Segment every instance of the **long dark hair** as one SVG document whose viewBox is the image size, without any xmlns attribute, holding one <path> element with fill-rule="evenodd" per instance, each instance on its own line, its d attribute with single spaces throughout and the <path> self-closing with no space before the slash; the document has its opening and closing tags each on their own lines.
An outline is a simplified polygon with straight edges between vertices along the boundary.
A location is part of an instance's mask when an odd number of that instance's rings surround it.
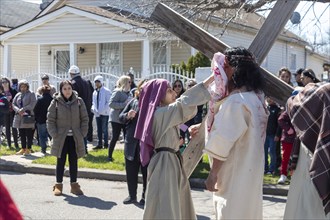
<svg viewBox="0 0 330 220">
<path fill-rule="evenodd" d="M 60 93 L 62 97 L 63 97 L 65 101 L 71 100 L 72 96 L 71 94 L 71 97 L 68 99 L 66 99 L 62 92 L 62 90 L 63 86 L 67 84 L 71 86 L 71 88 L 73 88 L 72 85 L 71 81 L 67 80 L 63 80 L 60 84 Z"/>
<path fill-rule="evenodd" d="M 175 85 L 178 81 L 181 85 L 181 89 L 182 89 L 180 93 L 181 94 L 178 94 L 177 98 L 181 96 L 185 91 L 183 83 L 180 79 L 178 79 L 174 81 L 172 85 L 172 89 L 174 90 Z"/>
<path fill-rule="evenodd" d="M 228 61 L 230 66 L 234 67 L 235 69 L 232 79 L 228 79 L 233 83 L 233 88 L 240 88 L 245 86 L 248 91 L 254 90 L 255 91 L 261 90 L 264 83 L 264 78 L 261 73 L 259 65 L 256 62 L 254 57 L 252 53 L 246 49 L 242 47 L 233 47 L 235 48 L 230 48 L 225 51 L 225 55 Z"/>
<path fill-rule="evenodd" d="M 11 81 L 6 77 L 2 77 L 2 79 L 0 80 L 4 81 L 4 80 L 8 82 L 9 90 L 11 89 Z"/>
</svg>

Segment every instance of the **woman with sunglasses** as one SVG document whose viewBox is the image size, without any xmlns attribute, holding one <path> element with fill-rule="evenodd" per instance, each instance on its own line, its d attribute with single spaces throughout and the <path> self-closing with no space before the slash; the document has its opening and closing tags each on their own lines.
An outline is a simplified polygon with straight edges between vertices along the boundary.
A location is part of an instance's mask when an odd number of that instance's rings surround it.
<svg viewBox="0 0 330 220">
<path fill-rule="evenodd" d="M 176 94 L 176 98 L 179 98 L 185 91 L 184 87 L 183 86 L 183 82 L 179 79 L 177 79 L 177 81 L 176 79 L 172 85 L 173 92 L 174 90 Z M 186 130 L 182 130 L 183 128 L 187 126 L 181 126 L 180 132 L 180 136 L 181 142 L 180 149 L 185 149 L 183 148 L 185 143 Z"/>
<path fill-rule="evenodd" d="M 178 80 L 175 80 L 172 86 L 172 88 L 175 92 L 177 96 L 176 98 L 179 98 L 185 91 L 184 86 L 183 88 L 183 83 L 180 79 L 176 79 Z"/>
</svg>

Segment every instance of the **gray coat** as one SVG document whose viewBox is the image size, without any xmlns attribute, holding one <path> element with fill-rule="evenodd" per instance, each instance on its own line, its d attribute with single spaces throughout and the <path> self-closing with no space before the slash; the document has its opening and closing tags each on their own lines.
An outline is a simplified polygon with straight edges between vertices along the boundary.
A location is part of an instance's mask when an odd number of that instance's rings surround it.
<svg viewBox="0 0 330 220">
<path fill-rule="evenodd" d="M 74 90 L 71 101 L 65 102 L 64 98 L 58 93 L 54 93 L 54 98 L 50 105 L 48 109 L 47 118 L 47 128 L 49 133 L 53 139 L 53 144 L 51 148 L 51 154 L 59 158 L 61 157 L 61 153 L 64 145 L 65 140 L 70 129 L 72 129 L 74 139 L 76 147 L 76 151 L 78 158 L 82 157 L 86 154 L 85 149 L 84 138 L 87 134 L 88 128 L 88 123 L 89 119 L 84 101 L 79 97 Z"/>
<path fill-rule="evenodd" d="M 111 108 L 110 110 L 109 121 L 118 123 L 123 124 L 119 119 L 119 115 L 122 110 L 123 110 L 130 99 L 129 98 L 129 92 L 127 92 L 120 90 L 115 89 L 112 94 L 110 100 L 109 107 Z"/>
<path fill-rule="evenodd" d="M 13 127 L 16 128 L 20 129 L 27 128 L 32 128 L 32 130 L 35 126 L 35 123 L 33 123 L 25 124 L 23 121 L 23 117 L 18 114 L 18 112 L 22 107 L 24 111 L 30 111 L 30 115 L 34 115 L 34 108 L 37 102 L 36 94 L 28 90 L 27 92 L 23 93 L 20 92 L 16 94 L 13 100 L 12 105 L 13 103 L 13 108 L 15 112 L 15 114 L 13 122 Z M 23 107 L 22 105 L 23 103 Z"/>
</svg>

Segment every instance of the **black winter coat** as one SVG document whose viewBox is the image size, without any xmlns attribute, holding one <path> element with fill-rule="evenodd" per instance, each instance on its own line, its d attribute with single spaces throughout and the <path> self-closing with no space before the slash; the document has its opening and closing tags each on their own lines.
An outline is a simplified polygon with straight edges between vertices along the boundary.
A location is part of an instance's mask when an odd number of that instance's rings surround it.
<svg viewBox="0 0 330 220">
<path fill-rule="evenodd" d="M 89 116 L 91 114 L 92 98 L 92 96 L 94 89 L 90 81 L 88 79 L 88 81 L 84 79 L 79 75 L 77 76 L 76 76 L 71 80 L 73 89 L 74 90 L 78 93 L 78 96 L 82 98 L 86 106 L 86 108 Z"/>
<path fill-rule="evenodd" d="M 37 102 L 34 109 L 35 119 L 37 123 L 42 124 L 46 123 L 47 117 L 48 108 L 50 104 L 53 99 L 51 95 L 48 93 L 46 93 L 39 97 L 38 96 Z"/>
<path fill-rule="evenodd" d="M 139 140 L 134 138 L 135 131 L 137 123 L 139 110 L 138 104 L 139 105 L 138 99 L 135 98 L 130 101 L 122 111 L 119 116 L 119 120 L 126 125 L 126 132 L 124 150 L 124 154 L 127 159 L 131 161 L 135 160 L 134 159 L 135 154 L 136 150 L 139 150 Z M 136 116 L 132 119 L 127 119 L 127 115 L 128 113 L 131 109 L 136 111 Z"/>
</svg>

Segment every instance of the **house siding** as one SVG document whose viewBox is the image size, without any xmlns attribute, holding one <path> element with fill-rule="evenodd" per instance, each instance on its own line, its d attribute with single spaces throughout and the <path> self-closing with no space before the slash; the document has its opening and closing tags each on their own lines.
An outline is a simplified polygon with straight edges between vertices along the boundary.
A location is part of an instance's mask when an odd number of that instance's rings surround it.
<svg viewBox="0 0 330 220">
<path fill-rule="evenodd" d="M 183 60 L 187 65 L 187 62 L 189 58 L 191 55 L 191 46 L 181 41 L 177 40 L 178 41 L 172 41 L 171 44 L 171 57 L 170 64 L 180 64 Z"/>
<path fill-rule="evenodd" d="M 70 13 L 65 14 L 53 20 L 11 38 L 6 41 L 7 44 L 52 44 L 75 43 L 89 43 L 120 42 L 136 40 L 139 36 L 137 34 L 122 28 L 113 26 L 82 16 Z"/>
<path fill-rule="evenodd" d="M 96 59 L 96 44 L 77 44 L 77 50 L 78 52 L 80 47 L 81 47 L 85 49 L 85 52 L 82 54 L 77 53 L 77 64 L 81 71 L 85 71 L 93 67 L 97 66 Z"/>
<path fill-rule="evenodd" d="M 11 57 L 11 61 L 12 65 L 11 66 L 11 76 L 13 77 L 17 77 L 21 75 L 19 74 L 31 72 L 38 72 L 38 46 L 36 45 L 15 45 L 17 46 L 12 46 L 11 51 L 12 56 Z"/>
<path fill-rule="evenodd" d="M 128 72 L 132 66 L 133 68 L 133 70 L 140 73 L 142 68 L 142 42 L 140 41 L 136 42 L 127 42 L 123 43 L 122 52 L 123 73 L 124 72 Z"/>
<path fill-rule="evenodd" d="M 288 67 L 293 73 L 297 69 L 305 66 L 305 49 L 303 46 L 291 43 L 286 42 L 282 40 L 277 40 L 273 45 L 267 56 L 262 64 L 263 67 L 272 73 L 276 75 L 278 74 L 278 70 L 282 67 Z M 242 46 L 248 48 L 252 42 L 252 41 L 255 36 L 255 34 L 244 30 L 240 31 L 235 30 L 230 28 L 228 28 L 219 39 L 229 46 L 233 47 L 236 46 Z M 294 68 L 291 68 L 290 63 L 290 54 L 296 54 L 296 64 Z M 218 37 L 221 32 L 221 30 L 213 28 L 210 33 Z"/>
<path fill-rule="evenodd" d="M 323 69 L 323 64 L 326 63 L 326 61 L 316 57 L 312 54 L 308 53 L 308 61 L 306 67 L 313 70 L 317 77 L 317 78 L 321 80 L 321 74 L 322 74 L 324 70 Z"/>
</svg>

